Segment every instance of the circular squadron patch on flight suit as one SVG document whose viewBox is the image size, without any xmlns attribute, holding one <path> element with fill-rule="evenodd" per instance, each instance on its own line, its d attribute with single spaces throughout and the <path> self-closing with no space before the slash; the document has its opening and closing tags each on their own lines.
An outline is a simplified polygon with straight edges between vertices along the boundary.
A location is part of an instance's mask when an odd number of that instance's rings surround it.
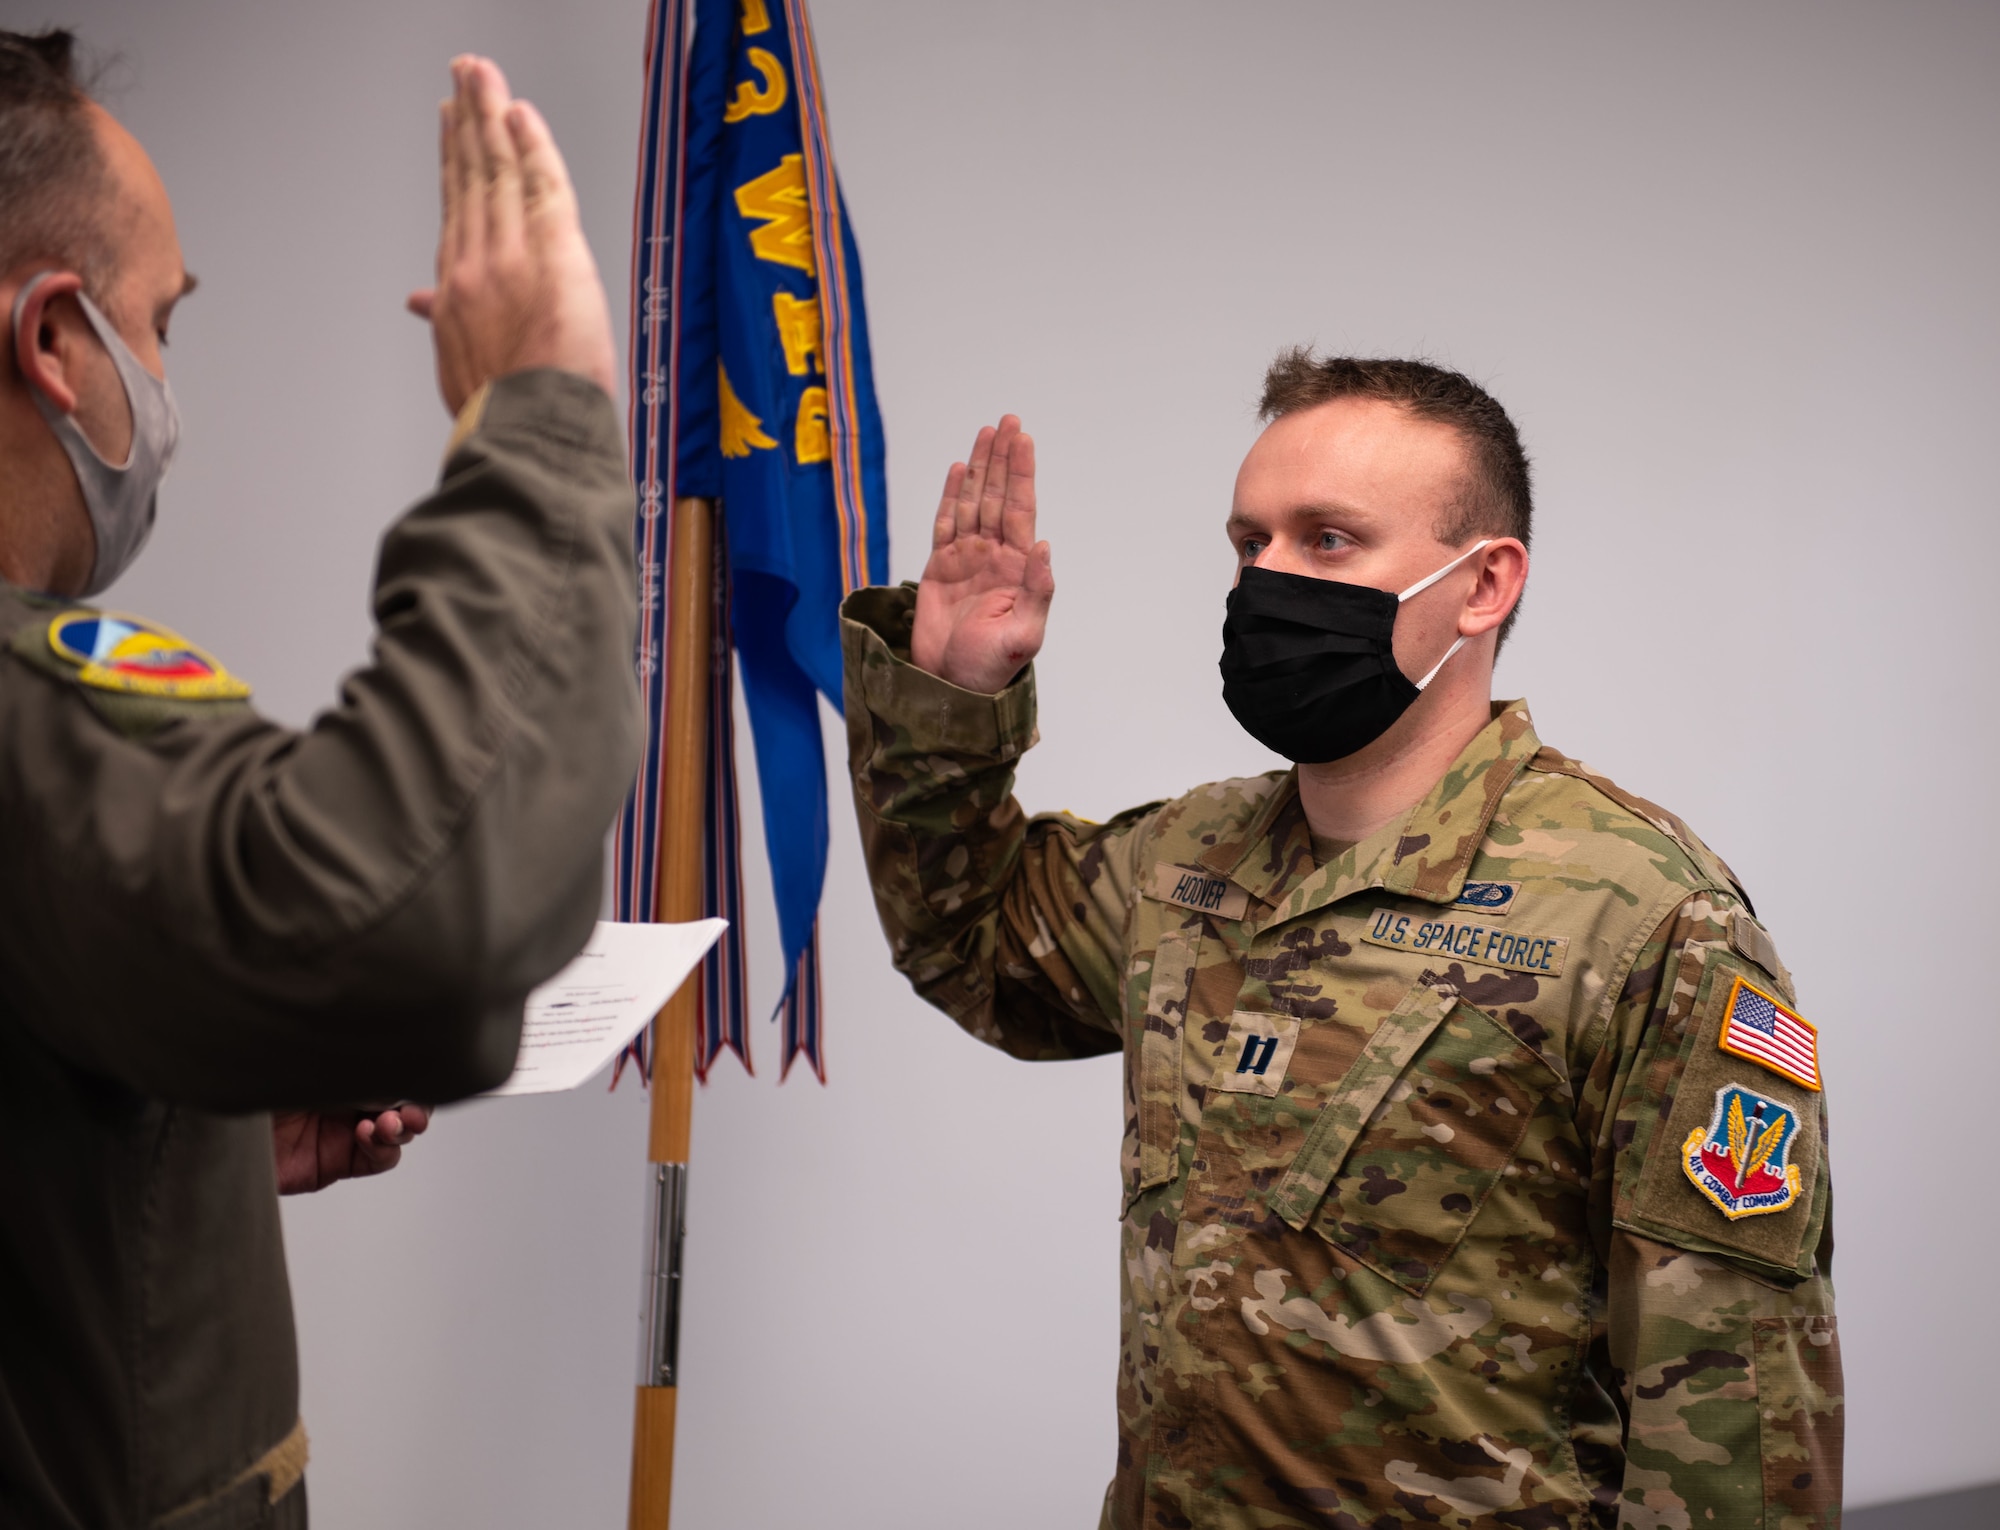
<svg viewBox="0 0 2000 1530">
<path fill-rule="evenodd" d="M 49 644 L 56 657 L 76 667 L 79 683 L 112 692 L 193 700 L 237 700 L 249 696 L 251 687 L 228 672 L 213 656 L 163 627 L 137 617 L 82 608 L 66 612 L 49 624 Z"/>
</svg>

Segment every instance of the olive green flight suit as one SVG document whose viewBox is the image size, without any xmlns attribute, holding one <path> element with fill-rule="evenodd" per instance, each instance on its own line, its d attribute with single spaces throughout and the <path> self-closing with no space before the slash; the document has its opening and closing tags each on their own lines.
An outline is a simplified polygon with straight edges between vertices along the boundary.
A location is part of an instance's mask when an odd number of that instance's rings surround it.
<svg viewBox="0 0 2000 1530">
<path fill-rule="evenodd" d="M 269 723 L 242 701 L 108 689 L 52 641 L 75 609 L 0 586 L 0 1226 L 0 1524 L 11 1530 L 217 1530 L 305 1523 L 297 1362 L 274 1176 L 271 1107 L 338 1107 L 366 1099 L 452 1100 L 496 1085 L 512 1070 L 526 994 L 582 947 L 601 904 L 603 838 L 638 762 L 641 710 L 632 664 L 637 598 L 622 423 L 602 390 L 570 374 L 540 369 L 497 381 L 456 439 L 437 489 L 391 527 L 378 554 L 373 660 L 344 681 L 339 702 L 302 732 Z"/>
</svg>

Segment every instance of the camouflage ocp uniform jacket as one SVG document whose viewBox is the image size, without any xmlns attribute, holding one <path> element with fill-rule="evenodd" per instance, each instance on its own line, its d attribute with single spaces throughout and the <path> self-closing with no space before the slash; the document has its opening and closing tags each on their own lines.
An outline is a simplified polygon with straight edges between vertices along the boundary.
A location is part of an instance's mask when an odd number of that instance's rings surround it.
<svg viewBox="0 0 2000 1530">
<path fill-rule="evenodd" d="M 842 613 L 851 762 L 863 842 L 895 962 L 921 994 L 979 1039 L 1028 1059 L 1124 1052 L 1126 1100 L 1119 1451 L 1104 1527 L 1609 1526 L 1794 1530 L 1838 1524 L 1842 1399 L 1833 1303 L 1825 1117 L 1814 1064 L 1757 1062 L 1749 1023 L 1793 1016 L 1790 978 L 1728 869 L 1676 820 L 1539 743 L 1524 704 L 1507 703 L 1407 818 L 1319 865 L 1291 772 L 1213 784 L 1096 825 L 1061 814 L 1027 818 L 1011 796 L 1013 763 L 1035 740 L 1032 676 L 991 698 L 962 691 L 906 663 L 914 596 L 907 588 L 860 591 Z"/>
</svg>

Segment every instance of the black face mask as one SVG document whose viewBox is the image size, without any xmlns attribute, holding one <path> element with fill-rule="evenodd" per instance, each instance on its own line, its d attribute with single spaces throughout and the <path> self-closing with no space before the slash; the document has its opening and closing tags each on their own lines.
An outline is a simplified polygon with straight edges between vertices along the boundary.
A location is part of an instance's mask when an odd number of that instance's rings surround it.
<svg viewBox="0 0 2000 1530">
<path fill-rule="evenodd" d="M 1370 587 L 1251 567 L 1243 570 L 1228 598 L 1220 664 L 1226 704 L 1245 730 L 1271 750 L 1297 763 L 1325 763 L 1357 753 L 1387 732 L 1464 642 L 1462 636 L 1421 680 L 1413 682 L 1398 668 L 1393 651 L 1393 631 L 1400 604 L 1425 589 L 1488 543 L 1484 539 L 1427 578 L 1399 594 Z"/>
</svg>

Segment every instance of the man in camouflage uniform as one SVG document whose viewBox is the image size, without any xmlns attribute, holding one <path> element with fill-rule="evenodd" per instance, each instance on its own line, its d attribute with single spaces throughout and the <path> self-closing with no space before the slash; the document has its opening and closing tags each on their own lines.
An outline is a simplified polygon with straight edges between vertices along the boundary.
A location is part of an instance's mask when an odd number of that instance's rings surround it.
<svg viewBox="0 0 2000 1530">
<path fill-rule="evenodd" d="M 950 473 L 922 586 L 858 592 L 844 608 L 847 714 L 860 827 L 894 961 L 922 995 L 978 1038 L 1030 1060 L 1124 1051 L 1126 1108 L 1119 1456 L 1100 1524 L 1111 1527 L 1607 1526 L 1794 1530 L 1838 1524 L 1842 1398 L 1830 1272 L 1830 1188 L 1816 1046 L 1771 941 L 1731 871 L 1679 821 L 1540 742 L 1523 702 L 1490 703 L 1492 657 L 1527 576 L 1528 469 L 1505 412 L 1467 379 L 1419 364 L 1324 361 L 1291 352 L 1266 379 L 1266 429 L 1240 472 L 1229 526 L 1240 564 L 1395 591 L 1474 549 L 1394 620 L 1395 663 L 1409 676 L 1449 663 L 1382 735 L 1346 758 L 1207 786 L 1099 823 L 1023 812 L 1010 794 L 1015 760 L 1036 740 L 1033 672 L 1053 585 L 1047 544 L 1034 541 L 1033 446 L 1010 416 Z"/>
</svg>

